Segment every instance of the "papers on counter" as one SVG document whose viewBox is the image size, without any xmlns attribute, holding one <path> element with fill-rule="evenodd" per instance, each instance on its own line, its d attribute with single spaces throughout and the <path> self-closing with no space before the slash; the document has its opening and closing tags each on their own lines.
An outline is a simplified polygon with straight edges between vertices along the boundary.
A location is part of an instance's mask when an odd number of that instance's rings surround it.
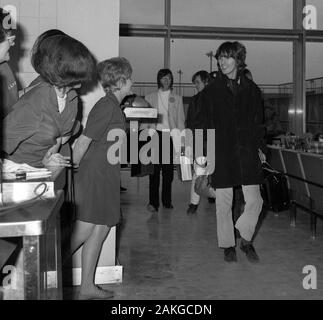
<svg viewBox="0 0 323 320">
<path fill-rule="evenodd" d="M 3 159 L 2 176 L 4 180 L 11 180 L 19 178 L 26 180 L 31 179 L 46 178 L 51 176 L 51 171 L 46 168 L 37 168 L 30 166 L 27 164 L 19 164 L 7 159 Z"/>
</svg>

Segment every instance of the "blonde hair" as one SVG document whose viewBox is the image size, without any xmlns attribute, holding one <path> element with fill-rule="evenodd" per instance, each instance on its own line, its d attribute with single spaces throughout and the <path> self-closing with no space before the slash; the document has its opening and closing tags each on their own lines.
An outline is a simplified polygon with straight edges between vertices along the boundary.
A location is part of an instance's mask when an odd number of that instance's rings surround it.
<svg viewBox="0 0 323 320">
<path fill-rule="evenodd" d="M 99 78 L 102 86 L 106 92 L 114 92 L 120 89 L 118 85 L 119 82 L 126 83 L 126 80 L 131 78 L 132 72 L 132 68 L 129 62 L 126 58 L 122 57 L 113 57 L 115 58 L 108 59 L 101 62 L 97 66 Z"/>
</svg>

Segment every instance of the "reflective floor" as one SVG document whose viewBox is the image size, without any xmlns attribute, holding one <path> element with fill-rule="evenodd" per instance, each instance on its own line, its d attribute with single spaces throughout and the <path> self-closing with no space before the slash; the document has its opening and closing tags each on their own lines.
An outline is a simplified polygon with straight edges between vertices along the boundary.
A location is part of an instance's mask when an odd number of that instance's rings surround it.
<svg viewBox="0 0 323 320">
<path fill-rule="evenodd" d="M 214 299 L 323 299 L 323 220 L 318 220 L 316 241 L 310 238 L 310 219 L 309 214 L 298 212 L 296 229 L 289 226 L 289 212 L 282 212 L 275 216 L 272 212 L 263 212 L 260 219 L 254 244 L 261 260 L 259 264 L 250 264 L 241 250 L 237 248 L 238 263 L 228 263 L 223 260 L 223 250 L 217 247 L 215 205 L 208 203 L 207 198 L 201 201 L 197 213 L 188 215 L 186 211 L 189 201 L 190 182 L 179 182 L 176 175 L 173 184 L 173 201 L 174 209 L 159 209 L 159 213 L 150 213 L 146 211 L 148 196 L 148 178 L 130 178 L 130 171 L 122 171 L 122 184 L 128 191 L 122 194 L 123 225 L 118 229 L 118 259 L 124 270 L 122 283 L 102 286 L 115 292 L 114 300 L 184 299 L 201 299 L 205 300 Z M 304 290 L 303 281 L 307 275 L 303 269 L 307 265 L 315 266 L 317 273 L 317 289 Z M 78 288 L 64 288 L 64 299 L 72 299 L 76 294 Z M 311 272 L 313 284 L 315 285 L 315 274 Z M 312 282 L 305 279 L 304 283 Z"/>
</svg>

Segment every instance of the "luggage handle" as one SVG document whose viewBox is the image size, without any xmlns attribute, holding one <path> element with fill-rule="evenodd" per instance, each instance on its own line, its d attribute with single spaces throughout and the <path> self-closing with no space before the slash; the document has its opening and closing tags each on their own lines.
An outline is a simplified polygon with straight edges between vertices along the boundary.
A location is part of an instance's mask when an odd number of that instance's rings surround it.
<svg viewBox="0 0 323 320">
<path fill-rule="evenodd" d="M 280 172 L 274 169 L 267 161 L 263 161 L 262 164 L 262 165 L 266 165 L 269 167 L 263 167 L 265 166 L 261 167 L 268 172 L 273 174 L 277 174 L 277 173 L 280 174 Z M 276 183 L 278 183 L 278 178 L 274 175 L 273 176 L 274 180 L 275 178 Z"/>
<path fill-rule="evenodd" d="M 264 161 L 263 163 L 262 161 L 262 165 L 266 165 L 268 167 L 263 167 L 263 169 L 269 172 L 274 173 L 280 173 L 280 172 L 276 170 L 266 161 Z"/>
</svg>

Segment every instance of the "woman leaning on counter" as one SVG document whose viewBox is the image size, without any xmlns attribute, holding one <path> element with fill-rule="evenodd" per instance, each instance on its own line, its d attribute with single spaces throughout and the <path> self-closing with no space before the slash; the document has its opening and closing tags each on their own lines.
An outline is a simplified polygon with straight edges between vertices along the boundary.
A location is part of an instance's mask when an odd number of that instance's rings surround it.
<svg viewBox="0 0 323 320">
<path fill-rule="evenodd" d="M 87 48 L 77 40 L 65 35 L 57 35 L 44 40 L 42 44 L 42 54 L 39 58 L 39 72 L 43 81 L 22 96 L 4 120 L 4 134 L 3 149 L 5 157 L 17 163 L 26 163 L 34 167 L 51 166 L 69 166 L 69 159 L 58 153 L 60 148 L 70 137 L 77 112 L 78 96 L 74 89 L 79 88 L 84 83 L 92 80 L 96 73 L 95 60 Z"/>
</svg>

